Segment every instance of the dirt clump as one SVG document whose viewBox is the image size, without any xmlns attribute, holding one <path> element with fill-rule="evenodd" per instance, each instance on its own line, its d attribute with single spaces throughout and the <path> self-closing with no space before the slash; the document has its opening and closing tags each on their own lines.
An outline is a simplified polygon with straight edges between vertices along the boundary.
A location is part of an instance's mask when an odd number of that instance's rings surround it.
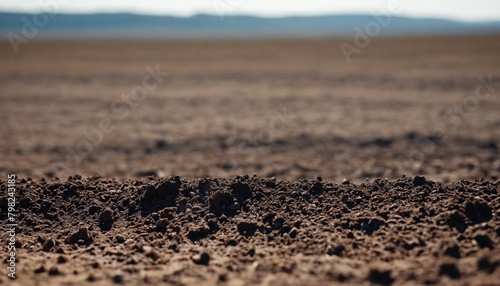
<svg viewBox="0 0 500 286">
<path fill-rule="evenodd" d="M 73 233 L 65 239 L 65 243 L 69 244 L 80 243 L 90 244 L 93 240 L 93 239 L 87 227 L 80 227 L 78 231 Z M 101 222 L 101 217 L 100 220 Z"/>
</svg>

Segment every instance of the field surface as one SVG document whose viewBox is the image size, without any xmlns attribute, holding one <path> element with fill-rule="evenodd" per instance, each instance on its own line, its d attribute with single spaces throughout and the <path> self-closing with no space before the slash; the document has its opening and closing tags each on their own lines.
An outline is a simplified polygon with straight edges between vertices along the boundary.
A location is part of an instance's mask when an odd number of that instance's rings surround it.
<svg viewBox="0 0 500 286">
<path fill-rule="evenodd" d="M 75 176 L 64 182 L 20 180 L 20 215 L 18 219 L 17 280 L 12 284 L 3 274 L 0 279 L 10 285 L 106 285 L 114 284 L 145 285 L 328 285 L 337 283 L 394 285 L 415 284 L 464 285 L 497 285 L 500 277 L 500 200 L 498 194 L 500 183 L 474 182 L 464 181 L 448 184 L 435 183 L 419 176 L 391 181 L 378 179 L 372 182 L 355 185 L 345 182 L 338 184 L 327 182 L 321 179 L 290 181 L 243 176 L 232 179 L 187 179 L 177 177 L 120 181 L 95 177 L 85 179 Z M 7 241 L 7 234 L 2 231 L 2 241 Z M 6 181 L 1 181 L 2 188 L 6 188 Z"/>
<path fill-rule="evenodd" d="M 0 139 L 0 204 L 2 221 L 7 221 L 7 174 L 16 174 L 16 232 L 16 281 L 7 278 L 7 250 L 3 251 L 0 284 L 11 285 L 305 285 L 358 284 L 407 285 L 497 285 L 500 280 L 500 112 L 500 36 L 374 39 L 348 62 L 339 47 L 343 40 L 153 41 L 33 41 L 21 45 L 17 55 L 8 42 L 0 42 Z M 3 230 L 0 241 L 8 242 L 9 234 Z"/>
<path fill-rule="evenodd" d="M 393 39 L 375 39 L 348 64 L 339 47 L 341 40 L 142 42 L 31 42 L 21 46 L 17 56 L 8 42 L 0 43 L 0 83 L 2 87 L 0 115 L 3 125 L 0 131 L 1 174 L 14 173 L 22 177 L 65 177 L 76 174 L 123 178 L 143 177 L 147 175 L 202 177 L 232 177 L 246 173 L 289 180 L 320 175 L 329 180 L 338 181 L 344 178 L 359 182 L 380 177 L 394 179 L 404 174 L 422 174 L 431 179 L 442 181 L 485 178 L 493 181 L 499 177 L 500 111 L 500 36 L 476 37 Z M 154 70 L 159 65 L 159 81 L 148 79 L 149 90 L 144 93 L 143 81 L 149 74 L 147 67 Z M 96 133 L 103 122 L 107 133 Z M 483 88 L 482 82 L 492 82 Z"/>
</svg>

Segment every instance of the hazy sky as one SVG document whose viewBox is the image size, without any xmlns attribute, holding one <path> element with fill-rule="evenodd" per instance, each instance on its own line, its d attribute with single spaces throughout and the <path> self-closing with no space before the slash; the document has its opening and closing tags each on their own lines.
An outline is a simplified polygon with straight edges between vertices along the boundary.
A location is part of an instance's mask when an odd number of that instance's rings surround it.
<svg viewBox="0 0 500 286">
<path fill-rule="evenodd" d="M 274 0 L 270 1 L 258 0 L 185 0 L 178 1 L 124 0 L 117 1 L 95 0 L 82 1 L 70 0 L 0 0 L 0 11 L 40 12 L 49 3 L 58 3 L 59 12 L 74 13 L 105 12 L 128 12 L 144 14 L 153 14 L 187 16 L 198 13 L 219 14 L 223 13 L 224 15 L 239 14 L 256 15 L 270 17 L 293 15 L 315 15 L 353 13 L 366 13 L 377 12 L 387 8 L 391 2 L 399 3 L 403 9 L 397 15 L 416 17 L 435 17 L 467 21 L 500 20 L 500 0 L 477 0 L 471 1 L 449 0 L 371 0 L 360 1 L 302 0 Z"/>
</svg>

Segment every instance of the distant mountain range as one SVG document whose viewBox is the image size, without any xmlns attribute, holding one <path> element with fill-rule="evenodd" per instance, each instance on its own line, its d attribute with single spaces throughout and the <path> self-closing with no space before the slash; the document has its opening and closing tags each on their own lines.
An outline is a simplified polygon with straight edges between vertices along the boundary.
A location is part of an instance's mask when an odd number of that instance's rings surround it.
<svg viewBox="0 0 500 286">
<path fill-rule="evenodd" d="M 267 37 L 351 37 L 358 33 L 356 29 L 369 31 L 385 36 L 422 35 L 492 34 L 500 34 L 500 21 L 488 22 L 461 22 L 439 19 L 418 19 L 392 16 L 389 20 L 377 20 L 373 15 L 340 15 L 301 17 L 297 16 L 280 18 L 262 18 L 250 16 L 226 16 L 222 17 L 202 14 L 186 18 L 169 16 L 158 16 L 127 14 L 56 14 L 52 15 L 42 14 L 0 13 L 0 36 L 6 39 L 7 35 L 11 32 L 21 36 L 24 28 L 26 34 L 33 33 L 33 26 L 36 30 L 36 37 L 49 38 L 203 38 L 244 38 Z"/>
</svg>

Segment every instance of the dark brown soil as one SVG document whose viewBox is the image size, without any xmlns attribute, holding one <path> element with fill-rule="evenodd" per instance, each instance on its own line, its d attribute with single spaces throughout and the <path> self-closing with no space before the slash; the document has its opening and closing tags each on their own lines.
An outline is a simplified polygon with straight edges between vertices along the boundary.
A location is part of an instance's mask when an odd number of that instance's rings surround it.
<svg viewBox="0 0 500 286">
<path fill-rule="evenodd" d="M 500 35 L 443 37 L 376 38 L 348 65 L 338 46 L 349 39 L 204 40 L 182 41 L 77 41 L 33 39 L 16 55 L 8 41 L 0 41 L 0 141 L 1 219 L 6 221 L 6 175 L 18 175 L 17 280 L 9 280 L 6 267 L 8 234 L 2 230 L 0 284 L 56 286 L 63 285 L 159 285 L 286 285 L 375 284 L 500 285 L 499 219 L 500 139 Z M 112 104 L 142 85 L 149 65 L 170 75 L 141 102 L 122 101 L 117 111 Z M 114 132 L 104 134 L 97 131 L 104 119 L 112 120 Z M 262 176 L 230 178 L 247 173 Z M 321 175 L 324 179 L 304 181 Z"/>
<path fill-rule="evenodd" d="M 97 177 L 82 179 L 79 175 L 63 180 L 39 181 L 22 178 L 17 185 L 19 205 L 17 253 L 18 257 L 17 280 L 10 281 L 2 274 L 0 282 L 16 285 L 107 285 L 115 283 L 130 285 L 330 285 L 336 283 L 397 285 L 410 284 L 467 285 L 497 285 L 500 277 L 500 200 L 499 196 L 500 182 L 464 181 L 447 184 L 438 183 L 422 177 L 404 177 L 393 181 L 378 179 L 360 184 L 326 182 L 321 179 L 288 181 L 244 175 L 231 179 L 194 179 L 174 177 L 119 181 Z M 5 220 L 7 200 L 1 199 L 1 217 Z M 0 181 L 3 193 L 8 182 Z M 6 233 L 2 232 L 2 241 L 6 240 Z"/>
</svg>

